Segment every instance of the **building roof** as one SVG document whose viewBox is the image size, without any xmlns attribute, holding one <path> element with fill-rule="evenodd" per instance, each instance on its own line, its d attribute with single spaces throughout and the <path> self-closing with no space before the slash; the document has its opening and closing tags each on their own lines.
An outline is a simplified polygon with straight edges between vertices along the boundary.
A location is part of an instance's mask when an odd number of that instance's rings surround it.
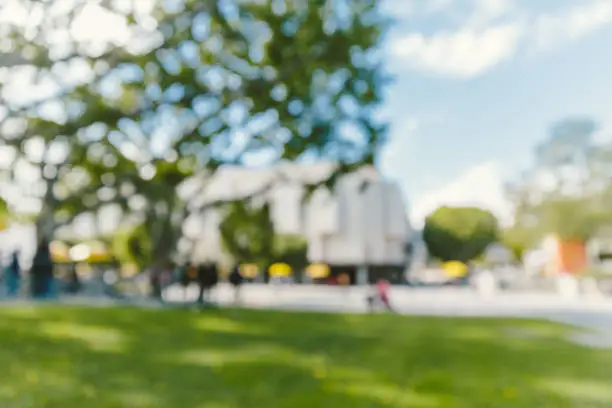
<svg viewBox="0 0 612 408">
<path fill-rule="evenodd" d="M 330 162 L 306 163 L 284 162 L 274 166 L 263 168 L 250 168 L 238 166 L 229 166 L 220 168 L 211 179 L 203 176 L 196 177 L 189 181 L 194 191 L 192 205 L 197 208 L 219 201 L 239 200 L 279 184 L 294 184 L 303 185 L 314 184 L 323 182 L 332 175 L 336 165 Z M 351 174 L 344 176 L 344 180 L 357 179 L 371 181 L 381 180 L 383 176 L 372 166 L 367 166 Z M 199 188 L 200 192 L 195 193 Z"/>
</svg>

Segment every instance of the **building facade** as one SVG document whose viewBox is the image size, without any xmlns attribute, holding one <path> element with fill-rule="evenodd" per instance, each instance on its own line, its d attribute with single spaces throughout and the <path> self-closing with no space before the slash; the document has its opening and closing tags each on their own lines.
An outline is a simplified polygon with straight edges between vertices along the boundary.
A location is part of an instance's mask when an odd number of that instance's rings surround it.
<svg viewBox="0 0 612 408">
<path fill-rule="evenodd" d="M 364 284 L 382 277 L 395 281 L 403 281 L 408 266 L 412 234 L 401 192 L 396 184 L 386 180 L 372 167 L 366 167 L 354 173 L 342 176 L 332 191 L 320 187 L 307 200 L 305 185 L 325 180 L 333 172 L 333 164 L 283 164 L 273 168 L 258 170 L 239 168 L 224 168 L 209 183 L 205 191 L 196 201 L 195 206 L 202 208 L 215 201 L 246 197 L 258 192 L 265 191 L 261 198 L 270 202 L 273 225 L 277 234 L 303 235 L 308 244 L 308 258 L 313 263 L 324 263 L 330 265 L 332 274 L 347 273 L 353 283 Z M 218 228 L 222 217 L 217 209 L 208 209 L 190 221 L 190 234 L 196 237 L 195 260 L 218 260 L 223 252 Z"/>
</svg>

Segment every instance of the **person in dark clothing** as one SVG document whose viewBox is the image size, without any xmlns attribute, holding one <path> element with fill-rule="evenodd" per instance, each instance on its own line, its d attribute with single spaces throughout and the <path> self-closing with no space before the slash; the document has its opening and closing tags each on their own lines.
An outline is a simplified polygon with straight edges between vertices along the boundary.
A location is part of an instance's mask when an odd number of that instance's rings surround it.
<svg viewBox="0 0 612 408">
<path fill-rule="evenodd" d="M 197 303 L 201 306 L 204 302 L 205 293 L 207 288 L 206 281 L 209 274 L 209 270 L 210 266 L 207 264 L 202 264 L 197 267 L 197 281 L 199 289 Z"/>
<path fill-rule="evenodd" d="M 212 289 L 218 284 L 219 280 L 219 273 L 218 268 L 216 263 L 211 263 L 210 275 L 209 284 L 209 289 Z"/>
<path fill-rule="evenodd" d="M 210 290 L 217 285 L 218 281 L 218 269 L 216 263 L 206 263 L 199 266 L 197 276 L 199 288 L 199 293 L 197 301 L 198 304 L 203 305 L 205 302 L 205 295 L 210 295 Z"/>
<path fill-rule="evenodd" d="M 43 298 L 51 296 L 52 292 L 53 276 L 53 264 L 48 241 L 44 239 L 40 241 L 30 271 L 31 279 L 31 293 L 34 298 Z"/>
<path fill-rule="evenodd" d="M 5 272 L 7 291 L 7 295 L 11 297 L 16 296 L 19 292 L 20 283 L 21 279 L 21 271 L 19 261 L 19 256 L 18 252 L 14 252 L 12 255 L 10 264 L 6 268 Z"/>
<path fill-rule="evenodd" d="M 187 264 L 177 269 L 177 280 L 180 285 L 184 288 L 188 287 L 191 280 L 189 272 L 192 267 L 188 262 Z"/>
<path fill-rule="evenodd" d="M 175 269 L 175 278 L 176 282 L 178 282 L 182 289 L 183 293 L 183 301 L 187 300 L 188 287 L 191 282 L 190 271 L 192 267 L 190 263 L 187 263 L 182 266 L 178 266 Z"/>
<path fill-rule="evenodd" d="M 155 300 L 162 301 L 162 268 L 154 264 L 149 270 L 149 279 L 151 290 L 151 297 Z"/>
<path fill-rule="evenodd" d="M 77 294 L 81 289 L 81 282 L 76 269 L 76 265 L 71 265 L 68 279 L 68 283 L 66 287 L 66 292 L 70 294 Z"/>
<path fill-rule="evenodd" d="M 240 271 L 240 265 L 238 262 L 233 268 L 229 276 L 229 280 L 230 284 L 234 287 L 234 303 L 239 303 L 240 299 L 240 289 L 243 283 L 244 283 L 244 279 Z"/>
</svg>

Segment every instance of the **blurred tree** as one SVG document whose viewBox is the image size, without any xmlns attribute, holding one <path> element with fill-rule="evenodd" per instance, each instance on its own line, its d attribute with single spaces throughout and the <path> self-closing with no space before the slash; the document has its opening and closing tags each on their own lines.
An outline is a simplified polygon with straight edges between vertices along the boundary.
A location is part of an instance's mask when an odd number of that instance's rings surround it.
<svg viewBox="0 0 612 408">
<path fill-rule="evenodd" d="M 274 237 L 274 251 L 276 262 L 288 263 L 295 271 L 302 270 L 308 266 L 308 244 L 306 238 L 300 235 L 276 234 Z"/>
<path fill-rule="evenodd" d="M 150 265 L 154 258 L 152 251 L 151 239 L 143 225 L 130 228 L 121 228 L 111 237 L 111 252 L 114 258 L 122 265 L 135 265 L 141 270 Z"/>
<path fill-rule="evenodd" d="M 516 261 L 522 262 L 524 254 L 529 250 L 536 246 L 538 234 L 532 229 L 514 226 L 504 229 L 500 234 L 500 242 L 513 252 L 512 253 Z"/>
<path fill-rule="evenodd" d="M 612 214 L 605 203 L 606 198 L 612 198 L 602 192 L 601 194 L 592 193 L 587 195 L 575 196 L 567 196 L 560 194 L 548 194 L 539 201 L 530 206 L 522 206 L 517 209 L 516 220 L 512 230 L 515 237 L 521 237 L 525 245 L 533 246 L 548 234 L 555 234 L 565 240 L 577 240 L 585 242 L 596 236 L 612 222 Z"/>
<path fill-rule="evenodd" d="M 224 217 L 220 225 L 220 231 L 223 247 L 233 260 L 245 263 L 253 263 L 263 268 L 269 266 L 274 260 L 274 230 L 270 215 L 269 205 L 254 206 L 250 201 L 232 203 L 226 206 Z"/>
<path fill-rule="evenodd" d="M 305 270 L 309 264 L 308 255 L 308 243 L 305 237 L 298 235 L 277 234 L 274 238 L 274 248 L 275 258 L 277 262 L 286 263 L 292 267 L 294 279 L 298 282 L 303 282 Z"/>
<path fill-rule="evenodd" d="M 586 241 L 596 234 L 600 226 L 606 219 L 606 213 L 600 212 L 595 198 L 591 196 L 587 197 L 561 197 L 549 198 L 541 203 L 535 210 L 540 221 L 540 228 L 545 232 L 551 232 L 557 234 L 561 239 L 568 240 L 573 240 Z"/>
<path fill-rule="evenodd" d="M 253 206 L 248 202 L 238 202 L 230 204 L 227 208 L 220 228 L 223 247 L 235 261 L 257 264 L 261 269 L 266 270 L 274 263 L 285 263 L 291 266 L 296 273 L 304 269 L 308 265 L 307 253 L 308 249 L 307 242 L 304 237 L 298 235 L 276 234 L 270 216 L 270 209 L 268 203 L 261 206 Z"/>
<path fill-rule="evenodd" d="M 534 168 L 527 172 L 520 181 L 509 189 L 510 196 L 515 205 L 515 221 L 511 234 L 532 246 L 548 234 L 554 233 L 564 240 L 573 240 L 586 241 L 597 235 L 612 222 L 612 212 L 608 204 L 612 196 L 612 165 L 612 145 L 608 143 L 599 143 L 593 140 L 598 128 L 594 120 L 580 118 L 568 118 L 558 122 L 551 127 L 550 137 L 536 149 L 536 162 Z"/>
<path fill-rule="evenodd" d="M 496 240 L 498 231 L 497 219 L 488 211 L 472 207 L 449 207 L 445 206 L 439 208 L 427 217 L 423 233 L 423 238 L 430 254 L 441 261 L 455 261 L 468 262 L 480 256 L 490 244 Z"/>
<path fill-rule="evenodd" d="M 330 180 L 365 163 L 372 163 L 385 134 L 385 127 L 373 119 L 385 82 L 378 45 L 388 21 L 380 15 L 376 0 L 334 0 L 253 2 L 184 0 L 173 2 L 97 2 L 78 0 L 68 3 L 25 0 L 0 7 L 0 16 L 21 16 L 2 26 L 10 51 L 0 56 L 8 75 L 1 76 L 2 103 L 8 110 L 0 120 L 0 139 L 37 172 L 40 186 L 34 194 L 43 202 L 37 224 L 40 235 L 50 235 L 61 224 L 80 214 L 116 204 L 122 208 L 126 223 L 141 225 L 150 237 L 154 262 L 165 262 L 173 250 L 188 211 L 189 198 L 178 193 L 178 187 L 197 174 L 206 180 L 192 195 L 199 194 L 221 164 L 246 164 L 251 159 L 273 161 L 306 157 L 324 157 L 340 164 Z M 33 90 L 29 98 L 17 97 L 14 88 L 19 78 L 21 96 L 26 86 Z M 63 161 L 44 154 L 35 161 L 32 157 L 51 150 L 53 144 Z M 108 27 L 102 31 L 91 30 L 91 24 Z"/>
</svg>

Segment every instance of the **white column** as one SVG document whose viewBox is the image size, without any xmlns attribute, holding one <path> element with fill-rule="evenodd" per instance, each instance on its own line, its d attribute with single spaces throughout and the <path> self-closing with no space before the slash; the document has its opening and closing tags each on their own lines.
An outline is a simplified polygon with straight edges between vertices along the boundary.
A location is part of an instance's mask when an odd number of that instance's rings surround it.
<svg viewBox="0 0 612 408">
<path fill-rule="evenodd" d="M 360 265 L 357 270 L 356 283 L 361 286 L 363 285 L 367 285 L 369 283 L 368 280 L 368 274 L 369 270 L 367 265 Z"/>
</svg>

